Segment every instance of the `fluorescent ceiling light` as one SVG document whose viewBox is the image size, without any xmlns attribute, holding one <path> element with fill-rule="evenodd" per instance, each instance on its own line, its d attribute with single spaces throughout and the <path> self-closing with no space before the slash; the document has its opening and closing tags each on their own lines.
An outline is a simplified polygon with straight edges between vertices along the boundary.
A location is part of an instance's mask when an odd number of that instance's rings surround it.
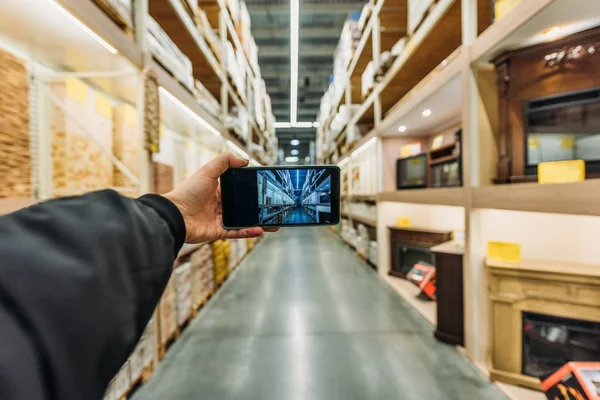
<svg viewBox="0 0 600 400">
<path fill-rule="evenodd" d="M 407 129 L 408 128 L 404 125 L 403 125 L 399 127 L 398 130 L 400 132 L 405 132 Z"/>
<path fill-rule="evenodd" d="M 432 113 L 433 112 L 429 109 L 425 109 L 422 113 L 423 116 L 426 117 L 430 116 Z"/>
<path fill-rule="evenodd" d="M 296 149 L 294 149 L 290 151 L 290 154 L 294 156 L 297 156 L 299 153 L 300 152 Z"/>
<path fill-rule="evenodd" d="M 190 109 L 178 99 L 169 92 L 163 87 L 159 88 L 160 93 L 164 94 L 168 98 L 174 103 L 187 113 L 194 119 L 206 128 L 217 137 L 221 137 L 221 133 L 215 128 Z"/>
<path fill-rule="evenodd" d="M 276 130 L 278 128 L 291 128 L 292 126 L 293 125 L 289 122 L 275 122 L 274 126 L 275 126 Z"/>
<path fill-rule="evenodd" d="M 292 146 L 296 146 L 300 144 L 300 141 L 298 139 L 294 139 L 290 141 L 290 143 Z"/>
<path fill-rule="evenodd" d="M 228 140 L 227 143 L 227 145 L 239 155 L 248 160 L 250 158 L 246 152 L 245 152 L 239 147 L 232 142 Z"/>
<path fill-rule="evenodd" d="M 293 163 L 298 162 L 299 158 L 296 156 L 290 156 L 292 157 L 286 157 L 285 160 L 287 163 Z"/>
<path fill-rule="evenodd" d="M 320 126 L 320 122 L 316 121 L 315 122 L 314 121 L 312 125 L 313 127 L 314 128 L 319 128 Z"/>
<path fill-rule="evenodd" d="M 547 37 L 552 39 L 555 38 L 561 34 L 562 28 L 561 28 L 557 26 L 554 26 L 548 29 L 544 32 Z"/>
<path fill-rule="evenodd" d="M 299 128 L 311 128 L 313 127 L 313 123 L 311 122 L 297 122 L 296 124 L 292 123 L 292 127 Z"/>
<path fill-rule="evenodd" d="M 290 90 L 290 118 L 292 125 L 296 123 L 297 119 L 297 100 L 298 78 L 298 55 L 299 47 L 298 49 L 299 31 L 299 0 L 290 0 L 290 64 L 291 68 L 290 75 L 291 73 Z"/>
<path fill-rule="evenodd" d="M 117 49 L 116 49 L 98 35 L 83 23 L 76 17 L 64 8 L 54 0 L 49 0 L 50 4 L 51 4 L 58 10 L 68 17 L 77 25 L 82 29 L 90 36 L 110 52 L 115 55 L 119 53 Z"/>
<path fill-rule="evenodd" d="M 352 153 L 352 157 L 354 157 L 358 155 L 363 151 L 373 144 L 377 139 L 378 138 L 374 137 L 372 138 Z"/>
<path fill-rule="evenodd" d="M 309 160 L 311 160 L 309 156 L 308 156 L 306 157 L 305 158 L 305 162 L 307 162 L 307 163 L 311 161 Z"/>
</svg>

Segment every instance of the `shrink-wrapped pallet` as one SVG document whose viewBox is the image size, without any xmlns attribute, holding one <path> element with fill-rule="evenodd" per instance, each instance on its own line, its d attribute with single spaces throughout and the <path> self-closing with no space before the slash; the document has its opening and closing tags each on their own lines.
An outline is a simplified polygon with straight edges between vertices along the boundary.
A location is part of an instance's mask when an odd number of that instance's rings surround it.
<svg viewBox="0 0 600 400">
<path fill-rule="evenodd" d="M 80 80 L 69 77 L 65 82 L 51 84 L 52 100 L 50 110 L 50 121 L 52 140 L 53 185 L 54 195 L 59 196 L 77 194 L 114 186 L 113 165 L 108 153 L 113 150 L 113 107 L 110 100 L 90 87 Z"/>
<path fill-rule="evenodd" d="M 32 196 L 29 114 L 29 91 L 28 74 L 25 61 L 0 48 L 0 181 L 0 198 L 28 198 Z"/>
<path fill-rule="evenodd" d="M 194 306 L 198 306 L 202 302 L 211 294 L 214 288 L 214 276 L 211 246 L 205 245 L 191 255 L 192 279 L 192 299 Z"/>
<path fill-rule="evenodd" d="M 186 262 L 175 269 L 173 274 L 175 282 L 176 301 L 177 319 L 178 326 L 182 326 L 191 317 L 192 307 L 192 296 L 191 273 L 191 262 Z"/>
<path fill-rule="evenodd" d="M 127 104 L 121 104 L 113 108 L 113 153 L 116 158 L 120 160 L 135 177 L 139 177 L 141 159 L 140 155 L 141 145 L 140 131 L 137 126 L 137 117 L 135 108 Z M 135 185 L 117 166 L 113 166 L 115 187 L 131 187 Z"/>
<path fill-rule="evenodd" d="M 167 343 L 175 334 L 177 330 L 176 297 L 174 277 L 171 276 L 159 303 L 160 323 L 160 343 L 163 345 Z"/>
</svg>

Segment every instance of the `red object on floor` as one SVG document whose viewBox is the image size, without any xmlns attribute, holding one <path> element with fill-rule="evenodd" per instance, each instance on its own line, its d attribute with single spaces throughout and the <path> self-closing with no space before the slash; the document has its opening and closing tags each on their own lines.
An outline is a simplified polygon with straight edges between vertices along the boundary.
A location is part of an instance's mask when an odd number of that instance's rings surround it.
<svg viewBox="0 0 600 400">
<path fill-rule="evenodd" d="M 571 362 L 566 364 L 542 382 L 542 387 L 548 400 L 600 400 L 600 362 Z"/>
</svg>

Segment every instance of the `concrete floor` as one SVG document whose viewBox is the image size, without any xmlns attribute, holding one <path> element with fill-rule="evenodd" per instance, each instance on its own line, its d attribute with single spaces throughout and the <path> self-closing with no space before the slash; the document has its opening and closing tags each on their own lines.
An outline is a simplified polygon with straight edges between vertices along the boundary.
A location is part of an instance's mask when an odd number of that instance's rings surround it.
<svg viewBox="0 0 600 400">
<path fill-rule="evenodd" d="M 232 278 L 201 312 L 172 347 L 150 381 L 135 394 L 134 400 L 165 399 L 323 400 L 460 399 L 506 399 L 496 387 L 481 376 L 455 349 L 434 340 L 431 326 L 331 233 L 324 228 L 288 228 L 269 236 L 247 258 Z"/>
<path fill-rule="evenodd" d="M 312 223 L 317 222 L 302 208 L 296 208 L 284 219 L 283 224 L 293 224 L 308 223 Z"/>
</svg>

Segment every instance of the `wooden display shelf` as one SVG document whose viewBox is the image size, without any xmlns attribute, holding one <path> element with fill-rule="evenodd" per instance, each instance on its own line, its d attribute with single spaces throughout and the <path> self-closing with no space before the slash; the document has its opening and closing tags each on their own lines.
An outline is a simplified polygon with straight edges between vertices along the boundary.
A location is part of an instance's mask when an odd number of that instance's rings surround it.
<svg viewBox="0 0 600 400">
<path fill-rule="evenodd" d="M 521 211 L 551 213 L 596 216 L 600 216 L 600 179 L 592 179 L 587 181 L 559 184 L 546 184 L 530 183 L 484 186 L 473 189 L 473 207 L 483 209 L 495 209 Z"/>
<path fill-rule="evenodd" d="M 413 189 L 384 192 L 377 194 L 377 202 L 396 202 L 422 204 L 435 205 L 441 205 L 467 207 L 467 190 L 463 187 L 451 187 L 449 188 L 435 188 Z"/>
<path fill-rule="evenodd" d="M 461 2 L 457 0 L 441 0 L 431 11 L 417 31 L 407 43 L 404 51 L 395 61 L 383 80 L 373 92 L 370 97 L 379 96 L 382 104 L 382 112 L 384 116 L 396 103 L 461 45 Z"/>
<path fill-rule="evenodd" d="M 182 52 L 189 58 L 192 64 L 194 77 L 202 82 L 215 98 L 220 98 L 220 87 L 223 83 L 225 79 L 225 75 L 222 70 L 219 63 L 208 44 L 200 33 L 195 23 L 185 9 L 180 0 L 154 0 L 149 2 L 149 12 L 151 17 L 154 18 Z"/>
<path fill-rule="evenodd" d="M 373 227 L 377 227 L 377 221 L 374 219 L 372 219 L 360 216 L 353 214 L 350 213 L 349 216 L 351 220 Z"/>
</svg>

